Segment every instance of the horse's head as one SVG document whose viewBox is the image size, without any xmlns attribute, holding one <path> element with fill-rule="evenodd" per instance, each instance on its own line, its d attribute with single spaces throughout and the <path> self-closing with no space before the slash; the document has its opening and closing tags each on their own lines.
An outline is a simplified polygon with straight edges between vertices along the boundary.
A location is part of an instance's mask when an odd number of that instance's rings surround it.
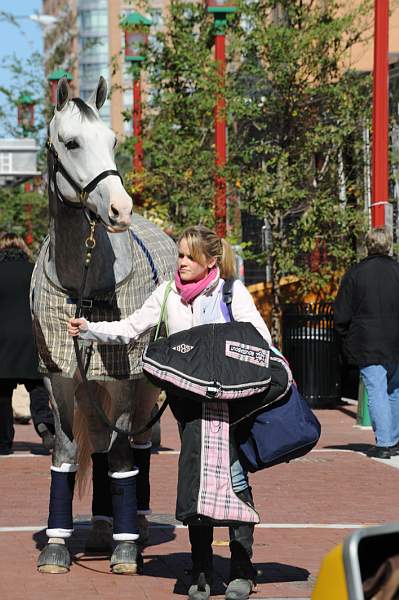
<svg viewBox="0 0 399 600">
<path fill-rule="evenodd" d="M 101 77 L 96 90 L 87 102 L 77 98 L 69 99 L 69 87 L 66 79 L 60 79 L 57 90 L 57 103 L 54 116 L 50 123 L 50 147 L 58 166 L 53 184 L 57 187 L 59 197 L 68 203 L 77 206 L 82 205 L 96 215 L 110 232 L 121 232 L 131 225 L 132 201 L 124 188 L 115 166 L 114 153 L 116 142 L 116 135 L 104 124 L 99 115 L 99 110 L 106 99 L 107 89 L 105 80 Z"/>
</svg>

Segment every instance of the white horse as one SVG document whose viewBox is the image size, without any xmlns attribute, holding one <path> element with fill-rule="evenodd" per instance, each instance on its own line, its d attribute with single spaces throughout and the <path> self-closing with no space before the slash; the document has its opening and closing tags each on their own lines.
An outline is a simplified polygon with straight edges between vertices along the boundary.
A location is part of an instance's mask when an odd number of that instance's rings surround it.
<svg viewBox="0 0 399 600">
<path fill-rule="evenodd" d="M 65 541 L 73 532 L 72 502 L 78 456 L 91 453 L 93 461 L 93 525 L 100 530 L 113 520 L 113 537 L 116 546 L 111 558 L 111 566 L 114 573 L 134 573 L 139 570 L 141 559 L 137 544 L 138 534 L 137 511 L 148 512 L 148 479 L 150 444 L 150 431 L 134 438 L 133 453 L 127 435 L 118 434 L 99 418 L 79 373 L 72 340 L 66 329 L 68 319 L 74 316 L 79 295 L 83 297 L 83 314 L 94 321 L 122 319 L 142 305 L 157 284 L 171 277 L 176 265 L 176 251 L 173 241 L 153 224 L 132 212 L 132 202 L 124 187 L 114 162 L 115 135 L 101 120 L 98 112 L 106 98 L 107 90 L 105 80 L 101 77 L 97 88 L 87 103 L 78 98 L 70 99 L 67 81 L 63 78 L 58 85 L 56 110 L 49 127 L 48 153 L 50 232 L 41 249 L 32 280 L 32 312 L 41 365 L 54 410 L 56 434 L 52 458 L 49 518 L 47 531 L 48 543 L 39 556 L 38 567 L 41 572 L 60 573 L 70 569 L 70 556 Z M 141 354 L 150 336 L 145 336 L 132 346 L 80 345 L 87 372 L 89 393 L 104 410 L 113 426 L 125 430 L 139 430 L 148 421 L 157 396 L 157 390 L 142 378 Z M 77 409 L 84 417 L 90 446 L 78 449 L 73 427 Z M 140 475 L 145 490 L 136 489 Z M 110 470 L 104 476 L 104 466 Z"/>
</svg>

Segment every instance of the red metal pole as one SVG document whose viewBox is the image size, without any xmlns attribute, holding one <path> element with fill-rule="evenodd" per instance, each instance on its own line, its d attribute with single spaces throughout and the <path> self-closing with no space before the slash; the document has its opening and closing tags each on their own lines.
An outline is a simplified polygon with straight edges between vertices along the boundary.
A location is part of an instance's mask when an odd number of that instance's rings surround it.
<svg viewBox="0 0 399 600">
<path fill-rule="evenodd" d="M 388 101 L 389 83 L 388 68 L 389 14 L 389 0 L 375 0 L 374 62 L 373 85 L 373 114 L 372 123 L 373 133 L 372 156 L 372 201 L 371 205 L 372 227 L 381 227 L 385 225 L 385 208 L 388 203 L 388 180 L 389 176 L 388 165 Z"/>
<path fill-rule="evenodd" d="M 133 166 L 134 173 L 140 173 L 143 169 L 143 155 L 142 132 L 142 114 L 141 91 L 141 78 L 140 71 L 138 68 L 133 77 L 133 133 L 136 140 L 134 145 Z M 135 201 L 136 205 L 141 205 L 143 202 L 139 191 L 135 196 Z M 137 182 L 139 188 L 141 183 Z"/>
<path fill-rule="evenodd" d="M 215 148 L 216 152 L 215 197 L 214 202 L 215 224 L 215 230 L 218 236 L 222 238 L 226 238 L 226 218 L 227 214 L 226 203 L 226 177 L 220 174 L 220 170 L 224 168 L 226 163 L 226 102 L 224 93 L 225 73 L 225 34 L 216 33 L 215 38 L 215 57 L 219 81 L 219 89 L 217 94 L 215 110 Z"/>
</svg>

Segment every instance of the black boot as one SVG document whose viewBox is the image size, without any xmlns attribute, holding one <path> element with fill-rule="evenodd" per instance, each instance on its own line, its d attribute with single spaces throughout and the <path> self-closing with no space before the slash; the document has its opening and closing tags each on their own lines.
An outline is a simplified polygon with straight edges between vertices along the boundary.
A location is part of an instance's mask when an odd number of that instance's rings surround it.
<svg viewBox="0 0 399 600">
<path fill-rule="evenodd" d="M 213 562 L 212 544 L 213 538 L 213 527 L 203 526 L 189 526 L 189 537 L 191 545 L 192 564 L 191 583 L 188 592 L 188 600 L 208 600 L 210 596 L 210 590 L 212 582 Z"/>
<path fill-rule="evenodd" d="M 254 524 L 244 524 L 242 525 L 229 528 L 231 557 L 229 583 L 225 595 L 225 600 L 247 600 L 255 585 L 256 573 L 251 561 L 253 553 L 253 540 Z M 253 507 L 253 501 L 250 487 L 236 494 L 240 499 Z"/>
</svg>

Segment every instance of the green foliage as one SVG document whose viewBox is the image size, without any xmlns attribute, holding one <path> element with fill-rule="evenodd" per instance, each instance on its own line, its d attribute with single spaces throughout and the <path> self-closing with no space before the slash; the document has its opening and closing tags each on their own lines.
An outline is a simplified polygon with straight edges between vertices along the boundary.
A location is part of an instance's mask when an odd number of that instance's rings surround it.
<svg viewBox="0 0 399 600">
<path fill-rule="evenodd" d="M 255 0 L 242 3 L 239 13 L 230 18 L 227 32 L 228 66 L 224 91 L 227 101 L 229 155 L 226 170 L 231 202 L 238 194 L 241 208 L 269 221 L 272 227 L 273 302 L 278 308 L 280 279 L 286 275 L 297 275 L 303 292 L 322 289 L 336 271 L 340 271 L 356 258 L 356 239 L 364 232 L 366 225 L 363 209 L 364 154 L 362 144 L 362 129 L 369 127 L 371 102 L 370 79 L 351 70 L 348 59 L 352 46 L 362 41 L 372 2 L 367 0 L 356 8 L 343 1 L 330 0 L 320 3 L 310 0 Z M 145 202 L 178 230 L 188 224 L 203 222 L 213 227 L 214 165 L 214 132 L 213 113 L 218 84 L 213 55 L 213 18 L 207 15 L 201 3 L 184 3 L 172 0 L 164 31 L 158 34 L 151 47 L 146 66 L 151 92 L 146 114 L 144 142 L 145 172 L 131 177 L 131 191 L 140 190 Z M 307 258 L 320 247 L 327 263 L 314 269 Z M 263 254 L 257 257 L 264 265 L 267 257 Z"/>
<path fill-rule="evenodd" d="M 273 249 L 271 255 L 274 301 L 278 305 L 280 278 L 286 275 L 297 275 L 303 293 L 320 290 L 331 279 L 333 271 L 342 270 L 355 259 L 356 247 L 354 240 L 364 232 L 366 224 L 363 211 L 363 167 L 362 129 L 369 126 L 371 102 L 369 78 L 351 71 L 348 64 L 348 53 L 351 47 L 362 39 L 363 21 L 370 7 L 369 1 L 355 10 L 346 3 L 329 0 L 321 4 L 297 0 L 283 1 L 261 0 L 243 5 L 247 26 L 245 30 L 237 28 L 232 35 L 231 52 L 243 56 L 239 68 L 229 82 L 229 111 L 238 122 L 237 135 L 230 137 L 230 167 L 232 181 L 239 176 L 241 207 L 260 217 L 267 218 L 272 227 Z M 304 258 L 320 247 L 328 258 L 327 264 L 313 270 Z"/>
<path fill-rule="evenodd" d="M 213 226 L 213 183 L 212 170 L 214 162 L 213 119 L 214 94 L 216 90 L 216 80 L 210 45 L 212 40 L 211 31 L 212 22 L 201 3 L 183 3 L 177 0 L 172 0 L 169 7 L 165 31 L 158 33 L 148 56 L 147 70 L 151 88 L 151 95 L 144 125 L 145 132 L 144 141 L 145 172 L 142 176 L 142 193 L 146 205 L 159 206 L 159 211 L 163 216 L 167 206 L 167 226 L 173 224 L 175 232 L 190 223 L 204 223 Z"/>
<path fill-rule="evenodd" d="M 30 221 L 33 235 L 32 251 L 36 253 L 40 244 L 47 233 L 48 229 L 48 201 L 47 196 L 37 192 L 25 192 L 17 188 L 0 188 L 0 233 L 13 232 L 20 236 L 25 237 L 28 231 L 28 220 Z"/>
</svg>

